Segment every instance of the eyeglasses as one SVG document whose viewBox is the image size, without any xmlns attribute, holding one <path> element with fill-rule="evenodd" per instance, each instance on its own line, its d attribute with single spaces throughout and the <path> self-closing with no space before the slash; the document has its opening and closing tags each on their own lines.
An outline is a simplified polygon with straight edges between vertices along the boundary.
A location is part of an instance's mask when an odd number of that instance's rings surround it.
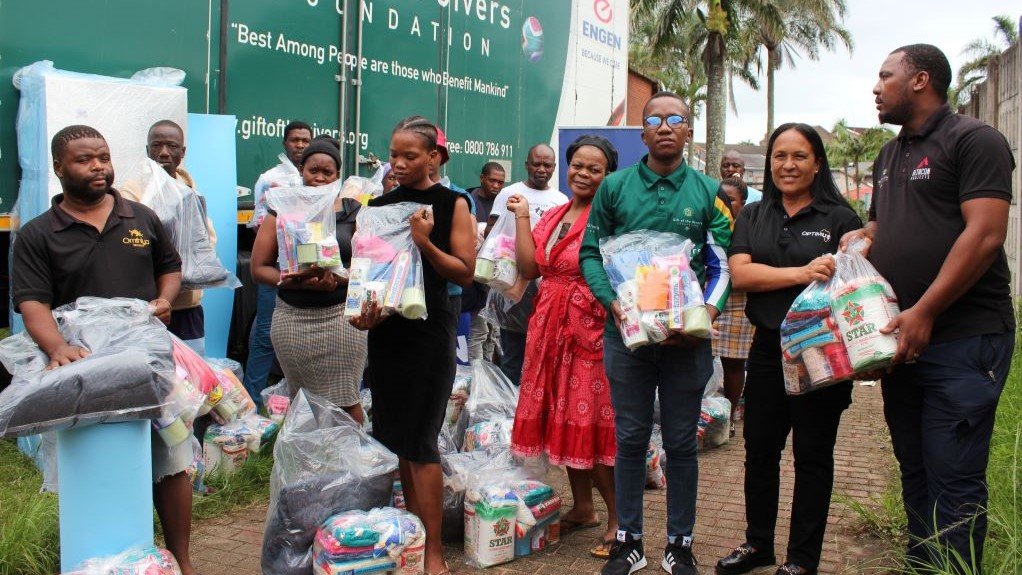
<svg viewBox="0 0 1022 575">
<path fill-rule="evenodd" d="M 681 115 L 673 114 L 665 117 L 661 116 L 648 116 L 644 118 L 644 126 L 649 129 L 656 129 L 660 127 L 666 119 L 668 127 L 676 128 L 687 122 L 687 118 Z"/>
</svg>

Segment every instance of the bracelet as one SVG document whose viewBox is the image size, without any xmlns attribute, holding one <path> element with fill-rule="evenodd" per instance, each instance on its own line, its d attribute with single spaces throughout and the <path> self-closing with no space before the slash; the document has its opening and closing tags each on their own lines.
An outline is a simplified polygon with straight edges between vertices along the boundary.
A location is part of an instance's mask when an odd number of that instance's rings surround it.
<svg viewBox="0 0 1022 575">
<path fill-rule="evenodd" d="M 516 215 L 515 218 L 518 219 L 531 219 L 531 216 L 529 215 Z"/>
</svg>

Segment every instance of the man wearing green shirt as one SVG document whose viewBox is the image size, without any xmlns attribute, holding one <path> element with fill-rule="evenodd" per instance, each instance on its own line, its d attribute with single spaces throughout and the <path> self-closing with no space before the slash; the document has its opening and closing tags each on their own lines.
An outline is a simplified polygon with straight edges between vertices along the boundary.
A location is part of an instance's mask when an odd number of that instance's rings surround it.
<svg viewBox="0 0 1022 575">
<path fill-rule="evenodd" d="M 661 565 L 671 575 L 697 574 L 692 548 L 698 476 L 696 432 L 704 387 L 712 372 L 711 340 L 675 334 L 664 342 L 630 351 L 622 342 L 618 327 L 625 317 L 602 264 L 599 243 L 601 239 L 643 229 L 678 234 L 694 243 L 692 266 L 704 287 L 704 298 L 712 321 L 723 308 L 731 288 L 726 259 L 733 221 L 727 206 L 718 195 L 718 182 L 685 166 L 681 154 L 691 131 L 688 124 L 689 109 L 676 93 L 660 92 L 653 95 L 644 108 L 642 138 L 649 152 L 638 164 L 606 176 L 593 202 L 580 255 L 581 270 L 593 293 L 609 311 L 605 331 L 604 362 L 615 413 L 617 451 L 615 477 L 619 530 L 609 561 L 602 570 L 602 575 L 627 575 L 646 566 L 642 540 L 642 504 L 645 479 L 645 457 L 653 425 L 653 402 L 659 391 L 664 449 L 666 453 L 668 540 Z"/>
</svg>

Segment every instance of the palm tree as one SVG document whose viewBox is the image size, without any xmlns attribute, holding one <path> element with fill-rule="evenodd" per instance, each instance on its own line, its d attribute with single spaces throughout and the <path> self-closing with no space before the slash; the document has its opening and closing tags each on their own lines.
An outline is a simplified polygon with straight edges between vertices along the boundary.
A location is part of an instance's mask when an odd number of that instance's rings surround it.
<svg viewBox="0 0 1022 575">
<path fill-rule="evenodd" d="M 775 71 L 786 65 L 794 67 L 797 56 L 801 55 L 815 61 L 819 59 L 822 48 L 832 52 L 840 41 L 851 53 L 853 46 L 852 34 L 840 24 L 847 10 L 845 0 L 766 0 L 761 10 L 774 12 L 774 17 L 759 20 L 754 30 L 756 40 L 766 51 L 765 65 L 767 78 L 767 138 L 773 132 L 775 125 L 774 117 L 775 105 Z M 757 62 L 762 70 L 762 64 Z"/>
<path fill-rule="evenodd" d="M 984 38 L 975 39 L 965 46 L 960 55 L 971 58 L 960 67 L 957 76 L 957 84 L 952 91 L 951 105 L 954 107 L 967 101 L 971 88 L 985 80 L 988 67 L 992 59 L 1019 40 L 1019 31 L 1018 24 L 1010 17 L 1006 15 L 993 16 L 994 26 L 994 41 Z"/>
<path fill-rule="evenodd" d="M 849 191 L 848 183 L 849 179 L 848 167 L 852 165 L 853 171 L 851 178 L 856 187 L 860 187 L 865 176 L 860 170 L 860 164 L 876 157 L 885 143 L 895 136 L 893 132 L 886 128 L 878 126 L 862 130 L 854 130 L 849 127 L 845 119 L 841 119 L 834 126 L 832 130 L 833 138 L 826 146 L 827 157 L 832 165 L 841 165 L 845 178 L 845 192 Z"/>
<path fill-rule="evenodd" d="M 656 23 L 652 36 L 654 52 L 662 51 L 673 42 L 678 42 L 683 38 L 687 39 L 690 49 L 698 52 L 706 78 L 707 155 L 704 171 L 709 172 L 716 169 L 723 154 L 726 126 L 726 105 L 732 80 L 737 76 L 758 90 L 758 84 L 751 70 L 753 51 L 738 12 L 739 7 L 747 4 L 749 14 L 760 15 L 761 0 L 630 0 L 636 16 L 649 15 Z"/>
</svg>

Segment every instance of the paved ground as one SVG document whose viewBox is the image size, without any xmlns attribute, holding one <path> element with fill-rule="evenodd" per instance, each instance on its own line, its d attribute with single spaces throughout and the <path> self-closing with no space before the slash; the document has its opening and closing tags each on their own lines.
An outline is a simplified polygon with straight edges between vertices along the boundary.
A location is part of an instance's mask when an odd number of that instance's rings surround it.
<svg viewBox="0 0 1022 575">
<path fill-rule="evenodd" d="M 701 455 L 695 550 L 703 574 L 712 573 L 715 561 L 744 539 L 744 497 L 742 487 L 744 454 L 740 426 L 738 436 L 728 445 Z M 892 461 L 886 427 L 883 421 L 879 387 L 856 386 L 853 407 L 843 417 L 836 453 L 836 492 L 864 502 L 884 492 Z M 195 525 L 192 547 L 195 564 L 204 575 L 259 575 L 259 555 L 266 509 L 265 504 L 239 510 L 227 516 Z M 856 532 L 856 517 L 842 505 L 833 503 L 831 509 L 820 574 L 881 573 L 883 542 Z M 588 550 L 601 532 L 595 529 L 568 535 L 557 547 L 484 571 L 491 575 L 553 575 L 597 573 L 602 563 L 589 557 Z M 652 556 L 658 554 L 665 541 L 665 491 L 647 491 L 645 498 L 646 552 Z M 782 469 L 782 497 L 776 549 L 779 560 L 784 557 L 794 472 L 788 451 Z M 450 547 L 447 552 L 454 573 L 476 573 L 461 561 L 462 549 Z M 565 473 L 559 469 L 551 475 L 552 482 L 562 495 L 569 495 Z M 659 571 L 658 559 L 645 572 L 651 575 Z M 756 573 L 772 574 L 774 569 L 763 569 Z"/>
</svg>

